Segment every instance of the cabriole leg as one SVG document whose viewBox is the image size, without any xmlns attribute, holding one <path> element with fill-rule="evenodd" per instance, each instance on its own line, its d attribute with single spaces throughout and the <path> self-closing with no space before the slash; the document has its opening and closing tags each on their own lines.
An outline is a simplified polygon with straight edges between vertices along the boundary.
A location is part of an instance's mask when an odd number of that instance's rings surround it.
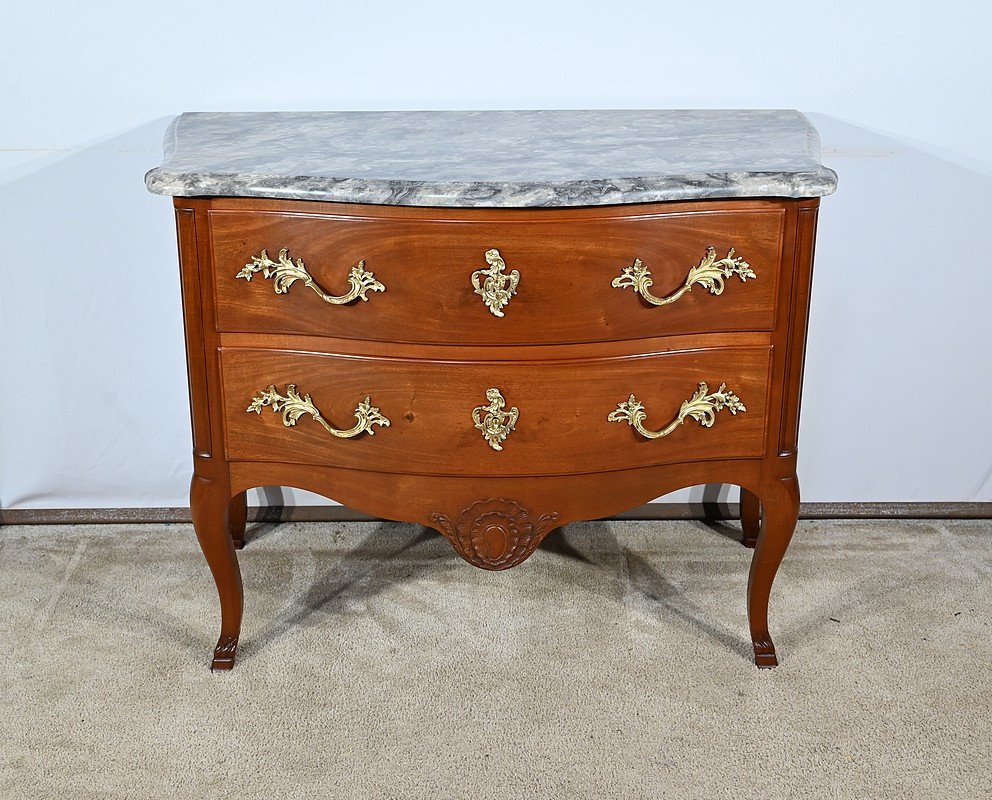
<svg viewBox="0 0 992 800">
<path fill-rule="evenodd" d="M 209 478 L 194 474 L 191 486 L 190 500 L 193 523 L 200 546 L 211 570 L 219 595 L 221 611 L 221 629 L 211 665 L 211 670 L 229 670 L 234 665 L 241 625 L 243 606 L 243 594 L 242 579 L 231 533 L 229 512 L 231 503 L 228 481 Z"/>
<path fill-rule="evenodd" d="M 768 605 L 771 588 L 777 571 L 794 532 L 799 512 L 799 488 L 796 476 L 776 480 L 761 490 L 762 520 L 750 569 L 747 593 L 748 617 L 756 664 L 759 668 L 775 667 L 778 663 L 773 643 L 768 630 Z"/>
<path fill-rule="evenodd" d="M 741 524 L 743 533 L 742 542 L 745 547 L 754 549 L 759 534 L 761 510 L 759 496 L 741 487 L 740 502 L 740 510 Z"/>
</svg>

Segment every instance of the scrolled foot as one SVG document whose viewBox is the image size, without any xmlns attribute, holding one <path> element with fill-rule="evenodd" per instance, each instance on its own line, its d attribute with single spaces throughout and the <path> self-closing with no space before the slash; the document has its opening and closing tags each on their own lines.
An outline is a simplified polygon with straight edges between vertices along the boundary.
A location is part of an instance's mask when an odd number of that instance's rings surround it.
<svg viewBox="0 0 992 800">
<path fill-rule="evenodd" d="M 770 639 L 759 641 L 753 641 L 754 657 L 755 663 L 758 668 L 763 669 L 773 668 L 778 666 L 778 662 L 774 646 Z"/>
<path fill-rule="evenodd" d="M 769 632 L 768 617 L 769 597 L 773 581 L 795 529 L 799 507 L 799 488 L 796 476 L 792 475 L 766 483 L 761 499 L 761 525 L 749 575 L 747 597 L 749 627 L 755 655 L 755 664 L 760 668 L 769 668 L 777 666 L 778 662 Z"/>
<path fill-rule="evenodd" d="M 215 581 L 220 602 L 221 614 L 220 637 L 215 648 L 211 665 L 211 670 L 227 670 L 233 667 L 240 632 L 243 609 L 243 586 L 236 553 L 232 543 L 233 537 L 229 524 L 230 498 L 226 477 L 204 476 L 195 471 L 192 482 L 190 500 L 194 530 Z M 211 463 L 204 464 L 197 458 L 196 469 L 213 468 Z"/>
<path fill-rule="evenodd" d="M 237 637 L 227 636 L 222 636 L 219 640 L 214 650 L 213 659 L 211 665 L 211 671 L 231 670 L 234 667 L 238 642 Z"/>
</svg>

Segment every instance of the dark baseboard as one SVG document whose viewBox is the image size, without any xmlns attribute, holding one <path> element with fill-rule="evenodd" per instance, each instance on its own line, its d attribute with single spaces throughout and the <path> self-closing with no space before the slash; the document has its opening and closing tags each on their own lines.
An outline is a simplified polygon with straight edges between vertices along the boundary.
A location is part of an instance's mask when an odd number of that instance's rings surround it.
<svg viewBox="0 0 992 800">
<path fill-rule="evenodd" d="M 802 503 L 801 519 L 992 519 L 992 502 L 938 502 L 934 503 Z M 190 523 L 189 507 L 169 508 L 0 509 L 0 525 L 159 523 Z M 688 503 L 651 503 L 619 514 L 613 519 L 644 520 L 723 519 L 736 519 L 739 515 L 738 503 L 692 502 Z M 323 522 L 370 521 L 378 519 L 341 506 L 271 506 L 249 508 L 249 520 L 254 522 L 313 521 Z"/>
</svg>

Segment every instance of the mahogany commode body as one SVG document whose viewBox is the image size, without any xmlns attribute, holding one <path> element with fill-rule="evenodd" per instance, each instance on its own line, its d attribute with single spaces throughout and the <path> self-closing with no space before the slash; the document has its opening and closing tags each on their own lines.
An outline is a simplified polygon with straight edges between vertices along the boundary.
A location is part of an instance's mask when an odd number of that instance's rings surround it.
<svg viewBox="0 0 992 800">
<path fill-rule="evenodd" d="M 800 394 L 818 197 L 771 197 L 570 207 L 500 208 L 421 207 L 245 197 L 176 196 L 194 443 L 191 507 L 197 535 L 218 587 L 222 620 L 213 668 L 233 666 L 241 624 L 242 584 L 236 550 L 244 544 L 246 490 L 262 485 L 288 485 L 317 492 L 368 514 L 430 526 L 444 534 L 464 560 L 497 571 L 521 564 L 553 528 L 575 521 L 609 516 L 683 487 L 707 482 L 741 485 L 744 543 L 755 548 L 747 589 L 748 616 L 757 665 L 777 664 L 767 622 L 769 591 L 796 524 L 799 505 L 796 457 Z M 349 275 L 361 275 L 365 291 L 339 305 L 326 298 L 349 293 Z M 621 273 L 640 264 L 651 272 L 640 292 Z M 517 282 L 497 300 L 481 284 L 488 274 L 505 290 L 515 270 Z M 658 306 L 646 299 L 676 296 Z"/>
</svg>

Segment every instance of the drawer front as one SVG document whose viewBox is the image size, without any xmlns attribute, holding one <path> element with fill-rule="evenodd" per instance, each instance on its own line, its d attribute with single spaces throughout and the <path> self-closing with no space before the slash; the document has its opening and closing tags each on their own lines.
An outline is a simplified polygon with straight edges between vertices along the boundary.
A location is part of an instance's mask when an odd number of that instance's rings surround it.
<svg viewBox="0 0 992 800">
<path fill-rule="evenodd" d="M 764 453 L 771 347 L 718 348 L 629 357 L 541 362 L 469 362 L 371 358 L 229 347 L 221 351 L 227 455 L 230 460 L 291 462 L 403 473 L 482 476 L 576 474 L 694 460 L 760 457 Z"/>
<path fill-rule="evenodd" d="M 735 211 L 732 203 L 712 211 L 634 213 L 628 207 L 592 213 L 536 211 L 530 213 L 433 211 L 402 209 L 370 210 L 367 216 L 251 211 L 209 211 L 219 330 L 226 332 L 306 333 L 344 338 L 404 342 L 490 344 L 587 342 L 646 338 L 668 334 L 772 330 L 782 250 L 785 212 L 782 206 L 747 201 L 746 209 Z M 351 273 L 362 262 L 365 283 Z"/>
</svg>

